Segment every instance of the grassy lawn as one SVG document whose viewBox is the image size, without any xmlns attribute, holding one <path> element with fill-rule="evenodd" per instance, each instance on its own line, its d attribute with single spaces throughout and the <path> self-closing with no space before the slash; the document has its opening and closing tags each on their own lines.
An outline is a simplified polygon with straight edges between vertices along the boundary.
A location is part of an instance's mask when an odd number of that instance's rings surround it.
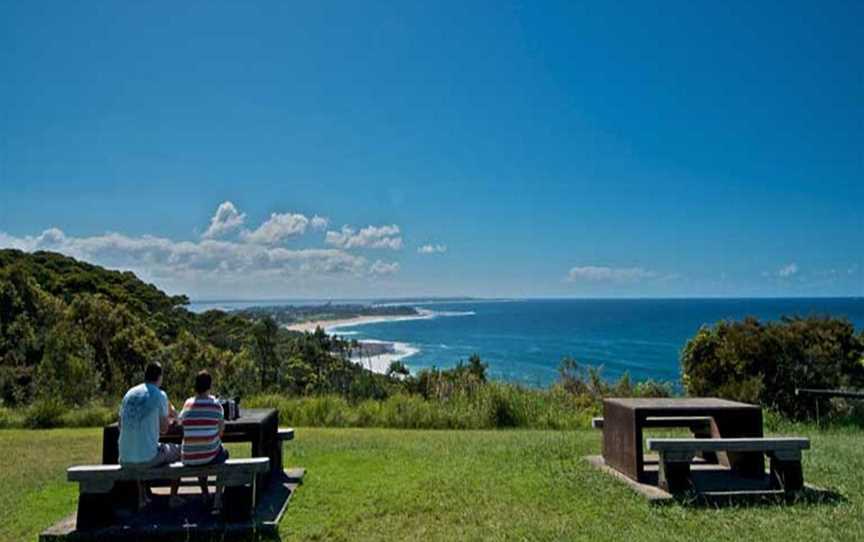
<svg viewBox="0 0 864 542">
<path fill-rule="evenodd" d="M 581 457 L 599 452 L 600 434 L 592 431 L 422 431 L 362 429 L 298 429 L 296 440 L 286 445 L 286 465 L 307 467 L 307 480 L 294 497 L 281 527 L 283 540 L 382 540 L 405 539 L 459 540 L 468 539 L 621 540 L 864 540 L 864 434 L 859 430 L 831 430 L 819 432 L 807 427 L 793 431 L 813 438 L 813 449 L 805 454 L 805 479 L 840 493 L 846 500 L 832 503 L 713 508 L 679 506 L 651 507 L 620 483 L 592 469 Z M 100 461 L 101 431 L 97 429 L 64 429 L 44 431 L 0 430 L 0 541 L 34 540 L 39 531 L 74 510 L 77 488 L 63 480 L 68 464 Z"/>
</svg>

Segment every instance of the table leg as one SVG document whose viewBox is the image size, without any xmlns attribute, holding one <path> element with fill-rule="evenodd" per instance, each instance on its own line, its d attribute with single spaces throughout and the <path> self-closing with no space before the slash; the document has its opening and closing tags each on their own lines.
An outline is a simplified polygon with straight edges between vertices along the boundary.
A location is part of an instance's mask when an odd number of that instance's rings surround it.
<svg viewBox="0 0 864 542">
<path fill-rule="evenodd" d="M 732 411 L 726 410 L 713 412 L 719 436 L 725 438 L 761 438 L 763 435 L 761 410 L 755 409 L 750 409 L 746 411 Z M 722 452 L 717 454 L 721 463 L 741 475 L 749 477 L 760 477 L 765 475 L 764 455 L 760 452 Z"/>
<path fill-rule="evenodd" d="M 266 423 L 262 423 L 256 428 L 255 432 L 252 436 L 252 457 L 271 457 L 271 451 L 266 438 L 268 432 Z M 256 475 L 256 492 L 260 495 L 269 484 L 272 470 L 265 473 Z"/>
<path fill-rule="evenodd" d="M 115 426 L 107 426 L 103 428 L 102 457 L 102 464 L 119 464 L 119 428 Z"/>
<path fill-rule="evenodd" d="M 603 453 L 605 463 L 635 480 L 642 478 L 642 444 L 641 427 L 637 423 L 635 411 L 617 404 L 604 402 Z"/>
</svg>

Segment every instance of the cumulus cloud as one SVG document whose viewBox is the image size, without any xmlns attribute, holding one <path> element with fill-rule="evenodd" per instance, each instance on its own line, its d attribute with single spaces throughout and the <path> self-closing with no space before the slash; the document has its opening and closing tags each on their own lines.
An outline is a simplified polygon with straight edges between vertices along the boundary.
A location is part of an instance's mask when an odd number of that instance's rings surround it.
<svg viewBox="0 0 864 542">
<path fill-rule="evenodd" d="M 421 254 L 428 254 L 445 253 L 447 250 L 447 246 L 442 244 L 427 244 L 418 248 L 417 252 Z"/>
<path fill-rule="evenodd" d="M 399 271 L 400 266 L 398 262 L 385 262 L 380 260 L 376 260 L 370 268 L 370 273 L 377 275 L 386 275 L 393 274 Z"/>
<path fill-rule="evenodd" d="M 246 214 L 239 211 L 231 201 L 226 201 L 219 205 L 206 231 L 200 236 L 204 239 L 210 239 L 225 238 L 230 234 L 239 232 L 240 239 L 250 243 L 273 245 L 280 243 L 288 238 L 304 234 L 308 228 L 315 230 L 325 230 L 329 224 L 329 219 L 316 214 L 311 219 L 301 213 L 272 213 L 268 219 L 260 224 L 258 228 L 251 230 L 243 227 L 246 221 Z"/>
<path fill-rule="evenodd" d="M 290 237 L 296 236 L 305 233 L 310 221 L 307 217 L 301 214 L 289 213 L 272 213 L 269 219 L 264 222 L 256 229 L 252 231 L 243 231 L 242 237 L 245 241 L 253 243 L 274 245 Z"/>
<path fill-rule="evenodd" d="M 315 230 L 324 230 L 329 224 L 329 219 L 316 215 L 310 220 L 310 226 Z"/>
<path fill-rule="evenodd" d="M 579 282 L 583 281 L 598 282 L 637 282 L 643 279 L 653 278 L 657 276 L 656 272 L 646 270 L 640 267 L 622 268 L 617 268 L 602 266 L 578 266 L 570 269 L 567 278 L 568 282 Z"/>
<path fill-rule="evenodd" d="M 219 205 L 216 212 L 211 219 L 209 227 L 201 236 L 205 239 L 211 239 L 221 237 L 242 227 L 245 221 L 246 214 L 240 213 L 231 201 L 226 201 Z"/>
<path fill-rule="evenodd" d="M 340 231 L 327 231 L 325 238 L 325 242 L 330 245 L 345 249 L 360 248 L 376 248 L 398 250 L 402 248 L 402 240 L 399 226 L 395 225 L 368 226 L 358 231 L 347 225 L 343 226 Z"/>
<path fill-rule="evenodd" d="M 256 293 L 261 287 L 276 293 L 286 285 L 310 284 L 322 281 L 390 275 L 399 271 L 399 263 L 377 260 L 371 263 L 364 257 L 348 250 L 355 248 L 386 248 L 397 250 L 403 245 L 397 225 L 369 226 L 358 231 L 345 225 L 340 232 L 327 232 L 327 247 L 295 249 L 285 248 L 283 241 L 303 234 L 308 230 L 326 230 L 330 220 L 316 214 L 310 218 L 300 213 L 275 213 L 253 230 L 245 228 L 246 216 L 229 200 L 219 205 L 207 229 L 198 239 L 187 241 L 149 235 L 132 236 L 114 232 L 91 236 L 71 236 L 53 226 L 36 235 L 16 236 L 0 231 L 0 248 L 13 248 L 29 252 L 41 250 L 54 251 L 110 268 L 132 271 L 147 279 L 166 284 L 208 288 L 212 291 L 220 291 L 218 287 L 237 286 Z"/>
<path fill-rule="evenodd" d="M 0 247 L 8 247 L 28 251 L 47 250 L 54 251 L 112 268 L 128 269 L 156 277 L 180 278 L 194 276 L 199 279 L 224 279 L 250 282 L 261 276 L 290 278 L 299 276 L 347 274 L 361 276 L 369 272 L 367 259 L 342 250 L 329 248 L 292 250 L 253 243 L 208 239 L 197 241 L 180 241 L 154 236 L 130 236 L 112 232 L 97 236 L 79 237 L 69 236 L 57 228 L 49 228 L 37 236 L 16 237 L 0 232 Z"/>
<path fill-rule="evenodd" d="M 781 278 L 788 278 L 798 273 L 798 268 L 797 264 L 793 262 L 782 267 L 778 270 L 776 274 Z"/>
</svg>

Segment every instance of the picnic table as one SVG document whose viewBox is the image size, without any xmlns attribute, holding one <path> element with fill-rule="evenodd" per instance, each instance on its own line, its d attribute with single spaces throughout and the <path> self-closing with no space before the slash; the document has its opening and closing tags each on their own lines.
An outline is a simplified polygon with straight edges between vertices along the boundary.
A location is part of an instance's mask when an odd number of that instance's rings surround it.
<svg viewBox="0 0 864 542">
<path fill-rule="evenodd" d="M 606 464 L 634 480 L 644 483 L 647 479 L 644 467 L 643 444 L 643 428 L 654 425 L 648 419 L 666 418 L 670 419 L 701 416 L 711 418 L 711 438 L 761 438 L 763 434 L 761 410 L 758 406 L 716 398 L 610 398 L 604 400 L 603 435 L 603 458 Z M 745 474 L 762 474 L 764 470 L 764 456 L 758 452 L 732 452 L 722 455 L 720 461 L 735 470 Z"/>
<path fill-rule="evenodd" d="M 279 434 L 278 412 L 274 409 L 241 409 L 239 418 L 225 421 L 225 429 L 222 442 L 250 442 L 252 446 L 251 457 L 268 457 L 270 468 L 268 472 L 260 475 L 257 484 L 259 491 L 267 487 L 268 482 L 282 472 L 282 452 Z M 103 428 L 103 445 L 102 464 L 119 464 L 119 427 L 116 422 Z M 160 436 L 160 441 L 168 443 L 181 443 L 183 434 L 180 425 L 172 425 L 167 433 Z"/>
<path fill-rule="evenodd" d="M 815 397 L 815 410 L 817 427 L 821 427 L 820 406 L 820 399 L 827 400 L 834 398 L 855 399 L 864 400 L 864 392 L 854 390 L 834 389 L 795 388 L 795 396 L 808 396 Z"/>
</svg>

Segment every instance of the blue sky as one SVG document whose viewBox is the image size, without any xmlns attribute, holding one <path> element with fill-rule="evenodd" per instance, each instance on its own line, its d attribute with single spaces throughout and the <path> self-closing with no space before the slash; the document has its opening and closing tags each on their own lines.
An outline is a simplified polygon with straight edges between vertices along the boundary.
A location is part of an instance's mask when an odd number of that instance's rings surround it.
<svg viewBox="0 0 864 542">
<path fill-rule="evenodd" d="M 678 2 L 649 3 L 359 2 L 255 3 L 3 2 L 0 9 L 0 246 L 57 250 L 108 266 L 132 270 L 166 289 L 200 298 L 338 297 L 425 295 L 532 296 L 766 296 L 864 295 L 864 65 L 861 2 L 764 2 L 756 5 Z"/>
</svg>

